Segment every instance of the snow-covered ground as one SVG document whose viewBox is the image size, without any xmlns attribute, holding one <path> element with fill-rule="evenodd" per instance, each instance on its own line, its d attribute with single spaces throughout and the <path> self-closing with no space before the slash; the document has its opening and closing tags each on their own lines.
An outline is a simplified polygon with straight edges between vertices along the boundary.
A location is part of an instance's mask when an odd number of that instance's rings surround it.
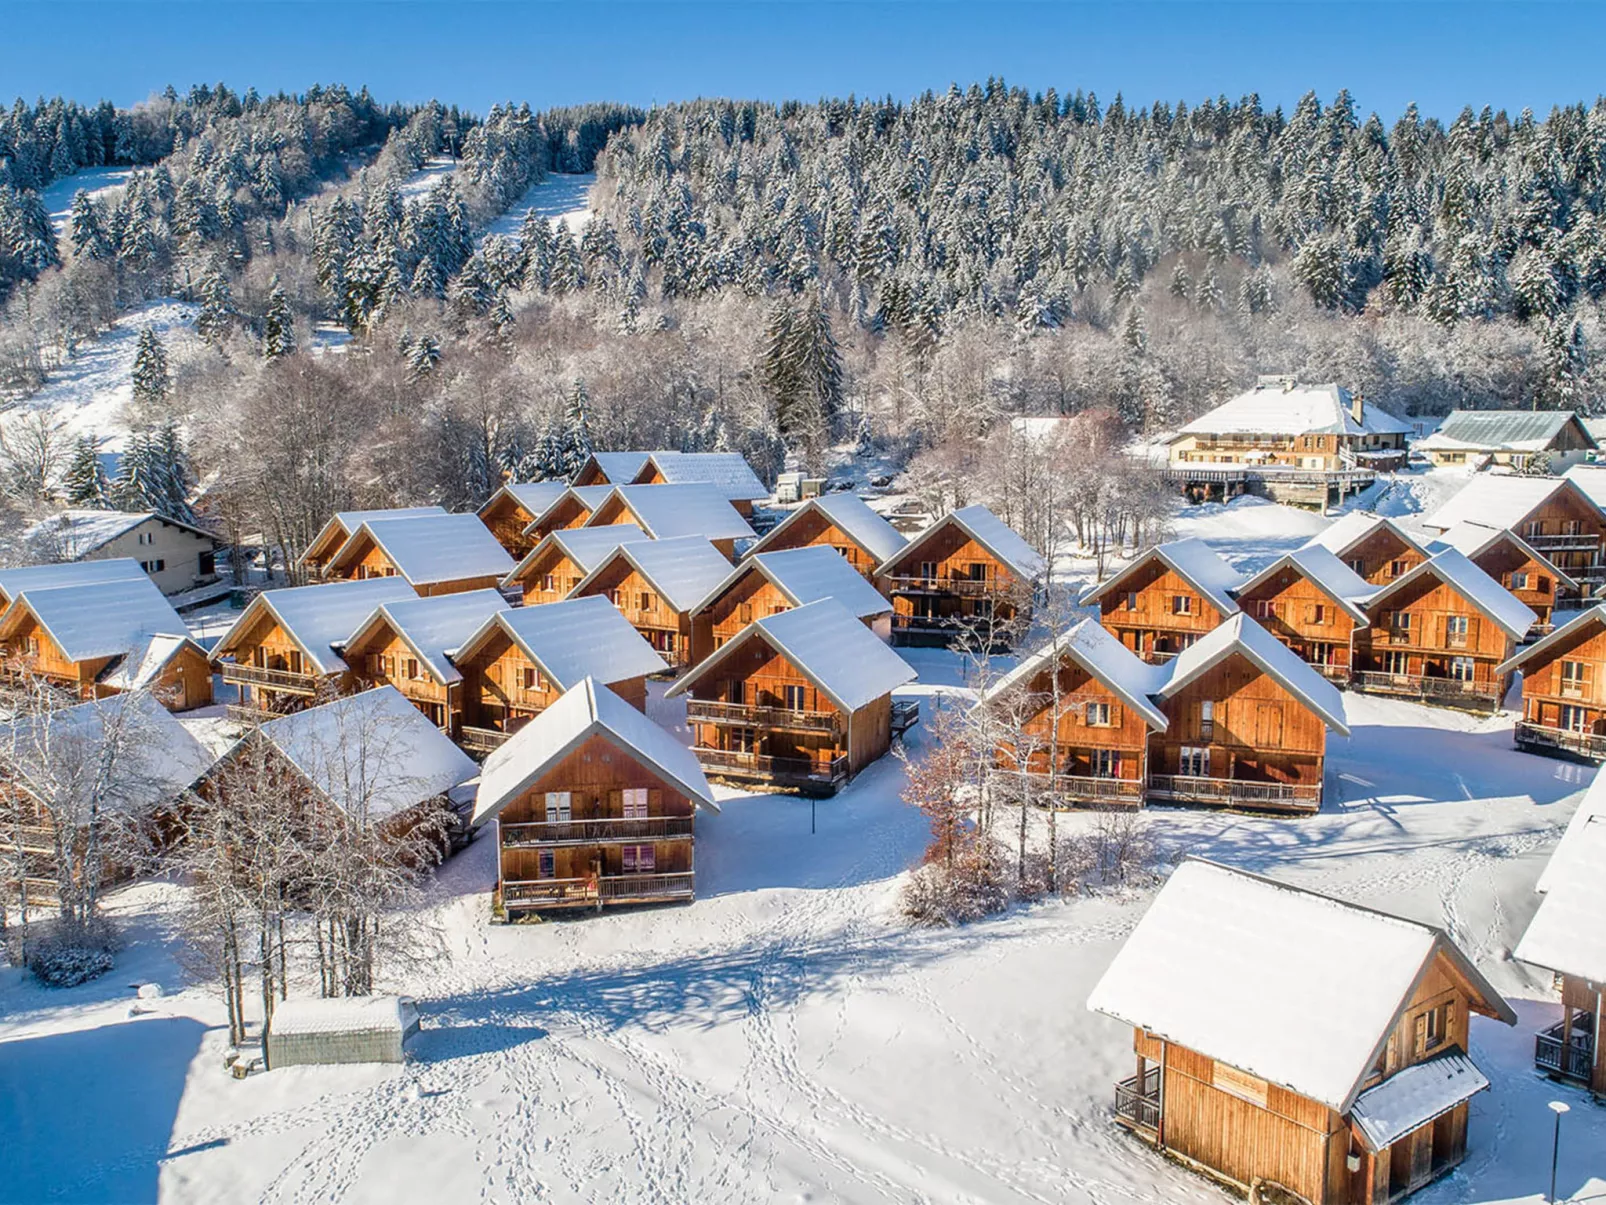
<svg viewBox="0 0 1606 1205">
<path fill-rule="evenodd" d="M 398 184 L 398 191 L 404 201 L 420 200 L 440 179 L 455 172 L 459 165 L 459 161 L 449 156 L 435 156 L 427 160 L 423 167 Z"/>
<path fill-rule="evenodd" d="M 40 192 L 41 201 L 49 214 L 52 228 L 59 238 L 66 233 L 73 198 L 80 189 L 87 192 L 92 200 L 105 200 L 122 190 L 135 169 L 125 166 L 108 166 L 87 169 L 56 180 Z"/>
<path fill-rule="evenodd" d="M 596 177 L 593 172 L 578 174 L 553 174 L 534 185 L 512 206 L 488 226 L 481 239 L 494 235 L 516 240 L 527 214 L 534 212 L 557 224 L 563 224 L 573 235 L 579 235 L 590 216 L 589 194 Z"/>
</svg>

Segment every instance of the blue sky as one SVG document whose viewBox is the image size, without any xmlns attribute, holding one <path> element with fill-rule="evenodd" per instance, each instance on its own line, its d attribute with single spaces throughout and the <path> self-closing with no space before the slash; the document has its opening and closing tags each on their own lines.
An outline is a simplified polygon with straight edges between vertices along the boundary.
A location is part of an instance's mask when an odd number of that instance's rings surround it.
<svg viewBox="0 0 1606 1205">
<path fill-rule="evenodd" d="M 497 99 L 527 100 L 536 108 L 604 98 L 644 104 L 704 95 L 815 99 L 823 95 L 907 95 L 998 75 L 1030 90 L 1092 88 L 1105 102 L 1120 90 L 1131 103 L 1259 92 L 1268 109 L 1314 89 L 1324 100 L 1348 86 L 1361 109 L 1393 118 L 1412 99 L 1428 114 L 1449 119 L 1465 104 L 1545 113 L 1553 104 L 1592 99 L 1605 88 L 1606 5 L 1587 3 L 1141 3 L 853 3 L 849 2 L 659 3 L 338 3 L 322 0 L 270 4 L 228 0 L 31 4 L 0 0 L 0 98 L 62 94 L 84 101 L 134 102 L 165 86 L 222 80 L 237 88 L 300 90 L 313 81 L 367 84 L 383 100 L 419 101 L 434 97 L 481 112 Z"/>
</svg>

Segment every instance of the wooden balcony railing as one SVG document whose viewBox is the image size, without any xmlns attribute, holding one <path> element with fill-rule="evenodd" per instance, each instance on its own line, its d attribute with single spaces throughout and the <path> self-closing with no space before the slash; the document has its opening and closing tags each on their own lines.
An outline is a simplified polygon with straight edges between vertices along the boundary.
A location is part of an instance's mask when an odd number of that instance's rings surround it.
<svg viewBox="0 0 1606 1205">
<path fill-rule="evenodd" d="M 886 579 L 888 589 L 896 593 L 912 593 L 945 594 L 967 597 L 997 596 L 1009 588 L 995 579 L 977 579 L 949 576 L 928 577 L 916 576 L 894 576 Z"/>
<path fill-rule="evenodd" d="M 1006 791 L 1022 785 L 1051 797 L 1077 803 L 1097 803 L 1142 804 L 1146 786 L 1142 780 L 1017 770 L 996 769 L 989 772 L 989 781 Z"/>
<path fill-rule="evenodd" d="M 633 874 L 587 878 L 573 878 L 509 881 L 502 884 L 502 899 L 504 906 L 566 906 L 637 900 L 691 899 L 694 894 L 695 875 L 691 871 L 655 874 Z"/>
<path fill-rule="evenodd" d="M 835 712 L 813 711 L 692 699 L 687 701 L 687 722 L 702 722 L 764 728 L 800 730 L 841 735 L 841 716 Z"/>
<path fill-rule="evenodd" d="M 1536 1068 L 1547 1074 L 1586 1085 L 1592 1082 L 1594 1063 L 1594 1045 L 1593 1036 L 1588 1027 L 1588 1013 L 1574 1019 L 1570 1043 L 1564 1046 L 1565 1022 L 1560 1022 L 1536 1034 L 1534 1059 Z"/>
<path fill-rule="evenodd" d="M 615 817 L 502 824 L 500 828 L 504 848 L 548 844 L 568 844 L 692 837 L 694 822 L 692 817 L 665 817 L 624 818 Z"/>
<path fill-rule="evenodd" d="M 1498 683 L 1485 680 L 1467 680 L 1412 674 L 1397 674 L 1384 671 L 1357 671 L 1351 674 L 1351 688 L 1364 693 L 1381 694 L 1436 701 L 1448 701 L 1497 707 L 1502 695 Z"/>
<path fill-rule="evenodd" d="M 918 700 L 894 700 L 891 705 L 890 727 L 893 735 L 902 735 L 920 721 L 920 704 Z"/>
<path fill-rule="evenodd" d="M 1542 750 L 1556 750 L 1599 761 L 1606 761 L 1606 736 L 1597 734 L 1536 724 L 1528 721 L 1518 721 L 1514 726 L 1514 741 L 1518 748 L 1534 748 Z"/>
<path fill-rule="evenodd" d="M 467 726 L 461 726 L 458 742 L 463 749 L 471 754 L 488 754 L 507 742 L 511 735 L 496 730 Z"/>
<path fill-rule="evenodd" d="M 1115 1093 L 1115 1114 L 1118 1120 L 1148 1131 L 1158 1132 L 1160 1120 L 1160 1069 L 1156 1067 L 1147 1070 L 1143 1078 L 1143 1085 L 1139 1085 L 1137 1075 L 1117 1083 Z"/>
<path fill-rule="evenodd" d="M 1149 779 L 1148 787 L 1151 797 L 1173 801 L 1315 810 L 1320 807 L 1322 792 L 1320 784 L 1293 784 L 1249 781 L 1212 777 L 1152 774 Z"/>
<path fill-rule="evenodd" d="M 690 872 L 679 873 L 633 874 L 603 877 L 600 882 L 601 897 L 605 901 L 630 899 L 634 900 L 688 898 L 693 897 L 695 876 Z"/>
<path fill-rule="evenodd" d="M 269 690 L 309 694 L 316 693 L 319 678 L 313 675 L 263 667 L 225 660 L 218 663 L 219 671 L 224 682 L 239 685 L 258 686 Z"/>
<path fill-rule="evenodd" d="M 0 830 L 0 848 L 17 849 L 27 853 L 53 853 L 55 849 L 55 829 L 45 826 L 8 826 Z"/>
<path fill-rule="evenodd" d="M 19 881 L 15 877 L 0 879 L 0 894 L 11 900 L 21 900 L 22 886 L 26 885 L 26 892 L 30 906 L 55 906 L 58 902 L 58 892 L 59 886 L 55 879 L 28 876 Z"/>
<path fill-rule="evenodd" d="M 1528 536 L 1521 537 L 1534 549 L 1541 552 L 1562 551 L 1587 551 L 1600 547 L 1600 539 L 1596 534 L 1579 532 L 1581 533 Z"/>
<path fill-rule="evenodd" d="M 709 771 L 782 783 L 797 783 L 803 785 L 835 785 L 845 781 L 848 775 L 848 758 L 844 754 L 828 761 L 793 757 L 775 757 L 758 754 L 695 747 L 693 751 L 702 766 Z"/>
<path fill-rule="evenodd" d="M 588 878 L 554 878 L 541 880 L 505 881 L 502 886 L 502 898 L 504 905 L 524 903 L 567 904 L 596 901 L 599 897 L 596 881 Z"/>
<path fill-rule="evenodd" d="M 291 712 L 295 708 L 287 708 L 283 710 L 276 710 L 248 704 L 231 703 L 226 705 L 226 718 L 245 725 L 257 725 L 271 721 Z"/>
</svg>

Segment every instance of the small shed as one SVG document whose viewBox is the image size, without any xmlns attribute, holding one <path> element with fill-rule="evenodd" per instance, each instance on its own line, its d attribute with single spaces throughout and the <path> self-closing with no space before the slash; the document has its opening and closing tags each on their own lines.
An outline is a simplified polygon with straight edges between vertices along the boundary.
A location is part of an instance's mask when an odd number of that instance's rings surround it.
<svg viewBox="0 0 1606 1205">
<path fill-rule="evenodd" d="M 266 1036 L 266 1058 L 269 1069 L 292 1066 L 374 1062 L 402 1063 L 406 1041 L 420 1030 L 419 1013 L 414 999 L 400 995 L 339 999 L 290 999 L 275 1008 Z"/>
</svg>

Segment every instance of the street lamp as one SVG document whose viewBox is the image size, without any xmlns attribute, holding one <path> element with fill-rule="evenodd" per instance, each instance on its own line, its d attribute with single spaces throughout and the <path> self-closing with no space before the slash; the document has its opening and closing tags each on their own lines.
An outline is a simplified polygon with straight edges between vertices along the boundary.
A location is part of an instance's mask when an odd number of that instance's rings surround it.
<svg viewBox="0 0 1606 1205">
<path fill-rule="evenodd" d="M 1551 1101 L 1548 1106 L 1555 1115 L 1553 1142 L 1552 1175 L 1548 1200 L 1552 1203 L 1557 1202 L 1556 1191 L 1557 1170 L 1559 1157 L 1559 1133 L 1561 1117 L 1569 1111 L 1569 1105 L 1560 1101 Z"/>
</svg>

